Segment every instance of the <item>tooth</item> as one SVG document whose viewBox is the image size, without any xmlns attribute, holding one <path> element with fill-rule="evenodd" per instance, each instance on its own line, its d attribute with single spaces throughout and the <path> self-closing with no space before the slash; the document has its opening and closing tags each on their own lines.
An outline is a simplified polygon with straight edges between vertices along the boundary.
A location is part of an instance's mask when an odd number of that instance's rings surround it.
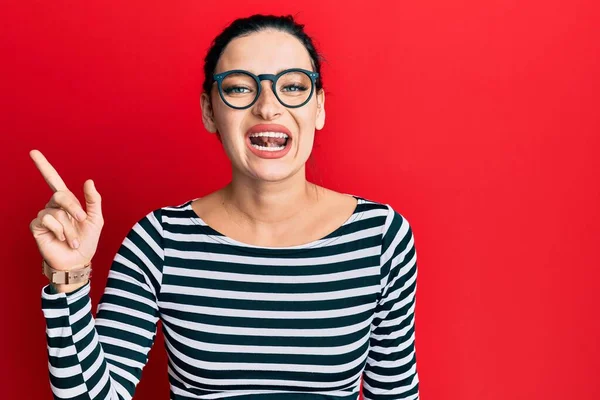
<svg viewBox="0 0 600 400">
<path fill-rule="evenodd" d="M 281 132 L 261 132 L 257 133 L 254 133 L 249 136 L 252 137 L 271 137 L 284 138 L 288 138 L 290 137 L 286 134 Z"/>
</svg>

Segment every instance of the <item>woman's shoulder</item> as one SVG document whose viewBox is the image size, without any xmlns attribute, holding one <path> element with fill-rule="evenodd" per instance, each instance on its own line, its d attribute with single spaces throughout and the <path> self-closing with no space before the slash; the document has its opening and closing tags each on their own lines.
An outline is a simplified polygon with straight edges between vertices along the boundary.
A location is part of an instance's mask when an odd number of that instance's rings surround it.
<svg viewBox="0 0 600 400">
<path fill-rule="evenodd" d="M 409 221 L 402 212 L 391 204 L 391 202 L 380 200 L 376 200 L 369 197 L 348 193 L 350 195 L 358 199 L 358 209 L 368 216 L 378 218 L 382 227 L 384 232 L 389 230 L 392 225 L 409 225 Z"/>
<path fill-rule="evenodd" d="M 138 218 L 137 222 L 139 223 L 143 221 L 149 221 L 157 225 L 160 224 L 160 225 L 173 219 L 177 219 L 190 218 L 194 216 L 194 212 L 192 208 L 192 202 L 198 198 L 194 198 L 183 201 L 167 203 L 154 208 L 146 209 Z"/>
<path fill-rule="evenodd" d="M 389 203 L 371 198 L 372 197 L 364 196 L 352 192 L 348 193 L 338 193 L 347 196 L 351 196 L 357 199 L 357 207 L 361 210 L 367 212 L 371 212 L 372 214 L 390 216 L 397 212 Z"/>
<path fill-rule="evenodd" d="M 378 225 L 384 232 L 389 230 L 390 226 L 400 224 L 409 224 L 404 215 L 401 213 L 389 202 L 378 200 L 368 196 L 364 196 L 353 192 L 343 193 L 345 192 L 337 192 L 327 189 L 330 196 L 334 199 L 332 203 L 335 208 L 335 203 L 341 209 L 349 197 L 356 198 L 356 208 L 355 213 L 358 217 L 354 220 L 373 227 Z"/>
</svg>

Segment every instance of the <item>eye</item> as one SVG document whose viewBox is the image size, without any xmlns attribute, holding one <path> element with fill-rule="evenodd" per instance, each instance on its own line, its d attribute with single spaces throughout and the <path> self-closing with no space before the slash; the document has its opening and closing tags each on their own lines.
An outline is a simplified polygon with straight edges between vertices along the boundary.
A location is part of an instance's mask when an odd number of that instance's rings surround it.
<svg viewBox="0 0 600 400">
<path fill-rule="evenodd" d="M 251 92 L 251 90 L 245 87 L 239 86 L 235 86 L 231 87 L 223 88 L 223 92 L 228 95 L 231 94 L 240 94 L 247 93 Z M 244 90 L 247 90 L 247 92 L 244 92 Z"/>
<path fill-rule="evenodd" d="M 296 84 L 291 84 L 293 85 L 287 85 L 282 88 L 284 92 L 286 89 L 290 89 L 291 90 L 286 90 L 292 92 L 305 91 L 309 89 L 305 86 Z"/>
</svg>

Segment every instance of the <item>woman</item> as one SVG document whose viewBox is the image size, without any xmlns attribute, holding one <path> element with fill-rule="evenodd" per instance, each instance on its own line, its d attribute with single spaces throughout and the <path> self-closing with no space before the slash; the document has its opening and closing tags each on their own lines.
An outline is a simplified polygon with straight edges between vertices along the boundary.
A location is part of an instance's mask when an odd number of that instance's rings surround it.
<svg viewBox="0 0 600 400">
<path fill-rule="evenodd" d="M 233 166 L 231 183 L 205 197 L 151 211 L 133 226 L 115 256 L 95 321 L 91 314 L 89 271 L 103 224 L 101 198 L 91 179 L 84 183 L 85 211 L 40 151 L 32 150 L 31 156 L 55 194 L 30 225 L 51 283 L 42 289 L 42 306 L 47 326 L 50 380 L 55 399 L 131 399 L 155 337 L 157 320 L 161 319 L 167 348 L 171 399 L 272 398 L 357 399 L 364 371 L 363 395 L 368 399 L 418 399 L 418 384 L 414 340 L 414 313 L 417 267 L 413 236 L 408 221 L 388 205 L 325 189 L 305 180 L 305 164 L 312 150 L 315 129 L 323 128 L 325 120 L 325 96 L 320 75 L 320 59 L 311 40 L 293 18 L 258 15 L 234 21 L 215 40 L 205 59 L 206 79 L 201 97 L 202 116 L 206 130 L 217 134 Z"/>
</svg>

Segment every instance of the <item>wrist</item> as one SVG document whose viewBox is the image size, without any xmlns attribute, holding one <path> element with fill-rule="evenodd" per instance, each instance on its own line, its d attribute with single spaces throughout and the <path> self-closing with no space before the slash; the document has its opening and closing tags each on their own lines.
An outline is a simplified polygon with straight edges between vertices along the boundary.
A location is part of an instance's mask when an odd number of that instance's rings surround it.
<svg viewBox="0 0 600 400">
<path fill-rule="evenodd" d="M 86 285 L 89 281 L 89 279 L 86 280 L 78 283 L 66 284 L 60 284 L 50 283 L 50 291 L 54 293 L 68 293 L 73 292 L 82 287 Z"/>
<path fill-rule="evenodd" d="M 65 291 L 71 288 L 77 288 L 85 285 L 91 276 L 92 270 L 91 265 L 91 261 L 87 264 L 67 270 L 59 270 L 52 268 L 43 258 L 42 265 L 42 273 L 49 279 L 51 284 L 56 288 L 61 288 L 60 291 Z"/>
</svg>

